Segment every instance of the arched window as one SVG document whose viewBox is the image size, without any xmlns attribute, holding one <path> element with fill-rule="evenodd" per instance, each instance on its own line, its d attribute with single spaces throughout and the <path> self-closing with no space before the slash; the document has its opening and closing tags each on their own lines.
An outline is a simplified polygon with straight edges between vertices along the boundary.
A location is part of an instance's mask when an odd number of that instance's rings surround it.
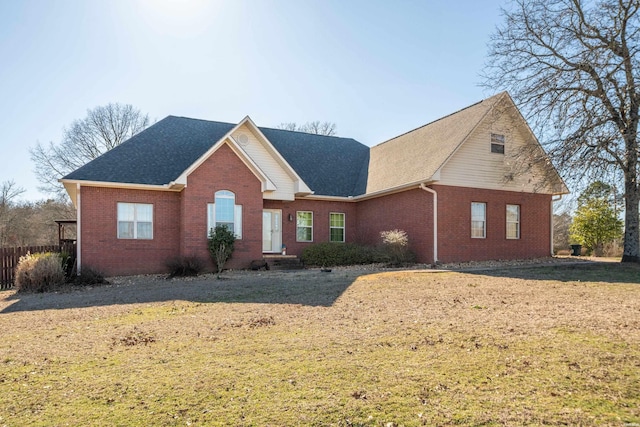
<svg viewBox="0 0 640 427">
<path fill-rule="evenodd" d="M 242 205 L 235 205 L 235 194 L 227 190 L 220 190 L 215 193 L 214 199 L 214 203 L 208 205 L 208 220 L 207 235 L 217 226 L 222 225 L 226 226 L 229 230 L 233 231 L 238 239 L 242 239 Z"/>
</svg>

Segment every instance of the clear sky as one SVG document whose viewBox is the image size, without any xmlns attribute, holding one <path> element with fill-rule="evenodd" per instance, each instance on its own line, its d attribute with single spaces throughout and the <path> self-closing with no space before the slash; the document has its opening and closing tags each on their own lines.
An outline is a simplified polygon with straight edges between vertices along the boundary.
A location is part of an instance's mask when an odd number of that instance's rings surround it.
<svg viewBox="0 0 640 427">
<path fill-rule="evenodd" d="M 39 191 L 28 149 L 38 143 L 59 142 L 64 128 L 86 115 L 86 110 L 112 102 L 130 104 L 146 113 L 155 121 L 171 115 L 237 123 L 248 114 L 258 126 L 275 127 L 283 122 L 329 121 L 336 123 L 338 134 L 372 146 L 492 95 L 478 86 L 490 36 L 501 19 L 499 10 L 504 0 L 417 0 L 413 1 L 337 0 L 182 0 L 0 0 L 0 183 L 11 179 L 26 190 L 23 200 L 45 199 L 47 195 Z"/>
</svg>

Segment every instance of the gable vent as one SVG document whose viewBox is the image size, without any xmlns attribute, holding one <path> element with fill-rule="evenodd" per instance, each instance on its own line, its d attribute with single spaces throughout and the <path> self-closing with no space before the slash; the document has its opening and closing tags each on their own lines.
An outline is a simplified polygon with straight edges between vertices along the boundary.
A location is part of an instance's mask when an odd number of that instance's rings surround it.
<svg viewBox="0 0 640 427">
<path fill-rule="evenodd" d="M 237 138 L 238 142 L 240 145 L 245 146 L 249 143 L 249 139 L 247 135 L 245 134 L 239 134 Z"/>
</svg>

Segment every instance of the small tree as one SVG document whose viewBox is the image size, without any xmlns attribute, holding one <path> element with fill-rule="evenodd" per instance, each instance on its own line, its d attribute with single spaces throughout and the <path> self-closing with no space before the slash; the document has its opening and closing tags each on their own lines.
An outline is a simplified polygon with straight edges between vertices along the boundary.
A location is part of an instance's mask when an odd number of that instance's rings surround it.
<svg viewBox="0 0 640 427">
<path fill-rule="evenodd" d="M 382 231 L 380 235 L 384 249 L 385 248 L 389 258 L 390 263 L 397 266 L 405 264 L 412 261 L 413 257 L 409 249 L 409 241 L 407 233 L 403 230 L 393 229 L 395 230 Z"/>
<path fill-rule="evenodd" d="M 601 182 L 595 182 L 588 187 L 578 198 L 578 206 L 570 229 L 571 233 L 571 238 L 585 247 L 588 253 L 594 253 L 595 256 L 603 256 L 604 245 L 613 241 L 621 236 L 623 231 L 623 222 L 618 218 L 615 206 L 610 197 L 609 186 Z"/>
<path fill-rule="evenodd" d="M 210 231 L 208 242 L 208 248 L 210 253 L 216 264 L 217 269 L 217 273 L 222 272 L 224 265 L 229 258 L 231 258 L 234 249 L 235 235 L 226 225 L 218 225 Z"/>
</svg>

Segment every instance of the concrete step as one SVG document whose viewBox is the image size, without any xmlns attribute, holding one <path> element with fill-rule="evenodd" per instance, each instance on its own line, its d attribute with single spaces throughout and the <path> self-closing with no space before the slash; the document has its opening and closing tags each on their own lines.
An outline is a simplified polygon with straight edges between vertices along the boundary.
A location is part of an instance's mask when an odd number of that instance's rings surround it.
<svg viewBox="0 0 640 427">
<path fill-rule="evenodd" d="M 267 263 L 270 270 L 292 270 L 303 269 L 304 265 L 298 257 L 294 255 L 264 255 L 263 258 Z"/>
</svg>

